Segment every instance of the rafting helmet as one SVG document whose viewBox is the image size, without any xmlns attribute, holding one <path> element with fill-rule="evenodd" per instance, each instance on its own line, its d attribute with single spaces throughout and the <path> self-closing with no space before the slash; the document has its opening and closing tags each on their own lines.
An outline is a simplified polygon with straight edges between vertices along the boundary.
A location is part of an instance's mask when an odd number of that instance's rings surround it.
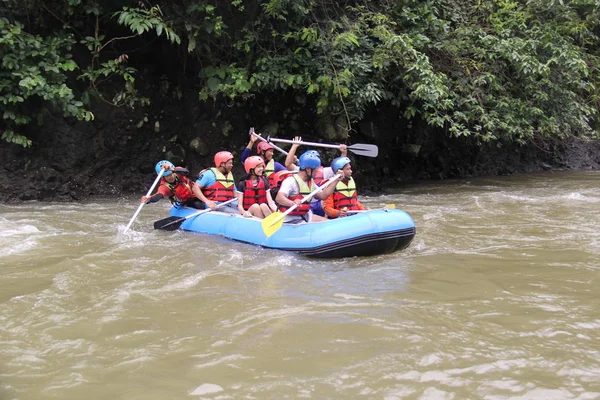
<svg viewBox="0 0 600 400">
<path fill-rule="evenodd" d="M 160 160 L 155 166 L 155 170 L 158 175 L 162 169 L 163 171 L 162 165 L 165 164 L 169 165 L 169 167 L 175 169 L 174 164 L 167 160 Z M 168 170 L 164 170 L 164 172 L 162 176 L 168 176 L 172 174 L 172 171 Z"/>
<path fill-rule="evenodd" d="M 278 188 L 284 180 L 293 174 L 294 172 L 287 170 L 282 170 L 273 174 L 269 177 L 271 181 L 275 184 L 273 185 Z"/>
<path fill-rule="evenodd" d="M 320 155 L 318 151 L 314 150 L 309 150 L 305 152 L 304 151 L 303 155 L 306 154 L 311 154 L 316 155 L 320 160 Z"/>
<path fill-rule="evenodd" d="M 319 167 L 322 164 L 319 156 L 314 154 L 314 150 L 309 150 L 301 155 L 299 159 L 299 164 L 300 170 L 304 170 L 308 168 L 314 169 Z"/>
<path fill-rule="evenodd" d="M 219 151 L 221 152 L 216 153 L 214 157 L 214 161 L 215 167 L 219 167 L 221 164 L 233 159 L 234 158 L 232 154 L 233 153 L 231 153 L 227 151 Z"/>
<path fill-rule="evenodd" d="M 267 151 L 271 149 L 273 149 L 274 151 L 275 147 L 271 144 L 266 142 L 260 142 L 257 146 L 257 150 L 259 154 Z"/>
<path fill-rule="evenodd" d="M 264 164 L 264 160 L 259 156 L 251 156 L 246 159 L 244 163 L 244 167 L 247 173 L 250 174 L 253 169 L 257 166 L 261 164 Z"/>
<path fill-rule="evenodd" d="M 346 164 L 352 163 L 351 162 L 351 160 L 347 157 L 345 157 L 341 156 L 343 157 L 338 157 L 333 160 L 331 164 L 331 167 L 334 173 L 335 173 L 339 170 L 344 168 Z"/>
</svg>

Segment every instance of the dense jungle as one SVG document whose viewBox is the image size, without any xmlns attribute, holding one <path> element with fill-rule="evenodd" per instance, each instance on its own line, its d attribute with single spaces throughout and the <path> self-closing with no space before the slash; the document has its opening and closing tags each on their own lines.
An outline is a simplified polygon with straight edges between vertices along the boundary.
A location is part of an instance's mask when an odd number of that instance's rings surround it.
<svg viewBox="0 0 600 400">
<path fill-rule="evenodd" d="M 120 1 L 112 0 L 5 0 L 0 3 L 0 167 L 0 201 L 41 200 L 80 200 L 92 196 L 142 194 L 154 180 L 154 164 L 163 158 L 188 167 L 194 173 L 211 165 L 213 153 L 225 149 L 239 155 L 248 142 L 248 128 L 282 139 L 300 135 L 306 140 L 327 143 L 374 143 L 380 148 L 378 158 L 352 156 L 361 191 L 377 191 L 412 180 L 445 179 L 467 176 L 600 167 L 599 106 L 600 0 L 494 0 L 490 1 L 444 0 L 333 0 Z M 325 161 L 334 158 L 335 151 L 325 151 Z M 239 161 L 234 172 L 242 173 Z"/>
</svg>

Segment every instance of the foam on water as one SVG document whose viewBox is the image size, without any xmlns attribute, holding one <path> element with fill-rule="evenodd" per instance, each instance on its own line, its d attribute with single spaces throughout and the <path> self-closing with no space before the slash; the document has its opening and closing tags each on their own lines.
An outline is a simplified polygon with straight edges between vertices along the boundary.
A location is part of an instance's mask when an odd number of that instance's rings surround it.
<svg viewBox="0 0 600 400">
<path fill-rule="evenodd" d="M 596 188 L 571 188 L 572 182 L 535 177 L 527 180 L 496 178 L 480 183 L 476 180 L 418 185 L 394 194 L 363 199 L 372 208 L 392 203 L 414 216 L 418 234 L 408 250 L 395 254 L 340 260 L 316 260 L 228 241 L 223 238 L 179 232 L 156 232 L 151 223 L 167 215 L 166 203 L 145 207 L 129 232 L 122 232 L 138 203 L 134 201 L 87 204 L 33 204 L 3 208 L 0 226 L 9 229 L 1 236 L 15 245 L 29 243 L 31 247 L 0 258 L 0 357 L 3 361 L 1 398 L 117 398 L 135 390 L 135 397 L 154 398 L 407 398 L 597 398 L 598 320 L 594 283 L 600 256 Z"/>
</svg>

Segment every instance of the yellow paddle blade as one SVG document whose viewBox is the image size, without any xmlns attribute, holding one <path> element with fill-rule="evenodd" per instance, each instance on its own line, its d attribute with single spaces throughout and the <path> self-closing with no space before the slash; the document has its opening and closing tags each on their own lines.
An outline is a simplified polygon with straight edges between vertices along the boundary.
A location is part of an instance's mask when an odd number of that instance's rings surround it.
<svg viewBox="0 0 600 400">
<path fill-rule="evenodd" d="M 271 214 L 263 219 L 261 225 L 265 236 L 269 237 L 271 236 L 280 229 L 283 223 L 285 216 L 282 212 L 276 212 Z"/>
<path fill-rule="evenodd" d="M 395 204 L 388 204 L 384 206 L 384 209 L 394 209 L 396 208 Z"/>
</svg>

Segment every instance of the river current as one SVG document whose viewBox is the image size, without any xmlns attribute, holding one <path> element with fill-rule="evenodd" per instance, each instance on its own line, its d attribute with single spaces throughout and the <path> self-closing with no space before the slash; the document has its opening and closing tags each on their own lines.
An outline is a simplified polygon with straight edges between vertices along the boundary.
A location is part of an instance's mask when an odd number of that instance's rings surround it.
<svg viewBox="0 0 600 400">
<path fill-rule="evenodd" d="M 413 184 L 387 191 L 385 195 L 360 198 L 372 209 L 393 203 L 414 217 L 418 235 L 405 251 L 376 257 L 318 260 L 230 241 L 221 237 L 152 230 L 152 222 L 168 216 L 168 202 L 146 205 L 128 233 L 123 230 L 137 207 L 139 196 L 74 203 L 25 203 L 0 206 L 0 399 L 509 399 L 600 399 L 600 172 L 549 172 L 537 174 Z"/>
</svg>

